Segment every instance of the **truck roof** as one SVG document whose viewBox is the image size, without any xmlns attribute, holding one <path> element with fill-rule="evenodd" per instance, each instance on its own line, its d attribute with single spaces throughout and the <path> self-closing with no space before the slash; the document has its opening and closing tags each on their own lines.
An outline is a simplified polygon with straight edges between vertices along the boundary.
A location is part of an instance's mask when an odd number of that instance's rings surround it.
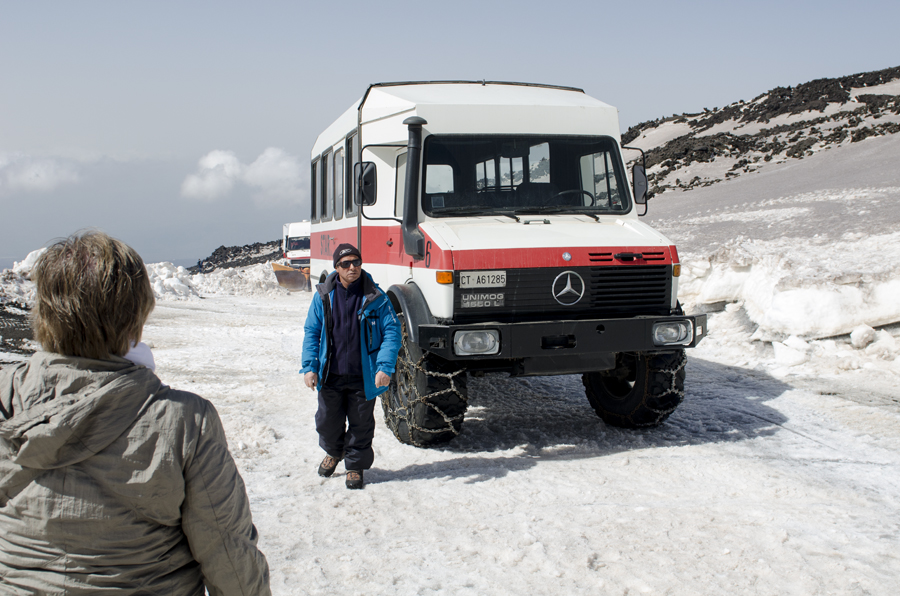
<svg viewBox="0 0 900 596">
<path fill-rule="evenodd" d="M 291 237 L 308 237 L 311 233 L 311 223 L 307 220 L 300 222 L 295 222 L 283 224 L 284 234 Z"/>
<path fill-rule="evenodd" d="M 424 128 L 428 133 L 567 134 L 619 134 L 617 109 L 588 95 L 578 88 L 526 83 L 486 81 L 423 81 L 410 82 L 377 83 L 370 86 L 364 95 L 318 137 L 311 153 L 313 158 L 356 127 L 360 116 L 363 125 L 394 116 L 421 116 L 429 122 Z"/>
<path fill-rule="evenodd" d="M 536 103 L 542 105 L 607 105 L 586 95 L 583 90 L 578 88 L 530 83 L 486 81 L 431 81 L 429 82 L 401 82 L 377 83 L 370 86 L 360 103 L 367 102 L 368 96 L 374 92 L 385 97 L 392 97 L 404 102 L 421 105 L 427 104 L 436 105 L 462 104 L 469 105 L 528 105 Z"/>
</svg>

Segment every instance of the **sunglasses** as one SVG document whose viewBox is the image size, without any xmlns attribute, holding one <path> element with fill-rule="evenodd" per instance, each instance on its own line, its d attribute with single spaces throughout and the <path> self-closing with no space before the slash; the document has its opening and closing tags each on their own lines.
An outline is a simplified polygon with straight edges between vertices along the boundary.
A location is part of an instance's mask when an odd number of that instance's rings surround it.
<svg viewBox="0 0 900 596">
<path fill-rule="evenodd" d="M 337 266 L 346 269 L 353 267 L 360 267 L 362 262 L 361 259 L 355 259 L 347 260 L 338 262 Z"/>
</svg>

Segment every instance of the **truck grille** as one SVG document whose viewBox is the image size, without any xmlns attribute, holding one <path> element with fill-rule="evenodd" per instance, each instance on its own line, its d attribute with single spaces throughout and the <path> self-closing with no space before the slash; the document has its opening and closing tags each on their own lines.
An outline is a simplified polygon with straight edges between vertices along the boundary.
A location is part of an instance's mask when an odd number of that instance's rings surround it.
<svg viewBox="0 0 900 596">
<path fill-rule="evenodd" d="M 590 302 L 592 308 L 607 310 L 625 308 L 632 309 L 645 307 L 655 309 L 663 307 L 668 311 L 669 305 L 670 269 L 667 265 L 658 266 L 616 266 L 591 268 L 590 277 Z"/>
<path fill-rule="evenodd" d="M 454 322 L 496 321 L 513 322 L 553 318 L 576 319 L 596 318 L 605 316 L 666 315 L 670 314 L 671 269 L 670 265 L 628 265 L 624 266 L 609 266 L 543 269 L 507 269 L 507 284 L 505 288 L 468 289 L 455 286 L 454 299 Z M 584 295 L 576 303 L 569 305 L 561 304 L 554 297 L 554 282 L 566 271 L 577 273 L 585 283 Z M 562 277 L 557 285 L 557 293 L 565 289 L 566 278 Z M 577 290 L 578 280 L 573 278 L 572 282 Z M 569 291 L 569 301 L 575 296 Z"/>
</svg>

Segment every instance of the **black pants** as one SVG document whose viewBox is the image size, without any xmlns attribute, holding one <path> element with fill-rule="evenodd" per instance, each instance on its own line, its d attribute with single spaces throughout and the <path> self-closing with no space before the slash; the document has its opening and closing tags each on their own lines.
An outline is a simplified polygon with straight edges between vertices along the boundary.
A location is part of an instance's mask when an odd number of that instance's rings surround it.
<svg viewBox="0 0 900 596">
<path fill-rule="evenodd" d="M 316 428 L 319 435 L 319 445 L 329 455 L 336 458 L 344 457 L 345 469 L 350 470 L 365 470 L 370 468 L 374 459 L 372 444 L 375 428 L 374 409 L 376 400 L 366 400 L 363 379 L 359 376 L 329 375 L 327 381 L 321 388 L 318 394 L 318 409 L 315 416 Z"/>
</svg>

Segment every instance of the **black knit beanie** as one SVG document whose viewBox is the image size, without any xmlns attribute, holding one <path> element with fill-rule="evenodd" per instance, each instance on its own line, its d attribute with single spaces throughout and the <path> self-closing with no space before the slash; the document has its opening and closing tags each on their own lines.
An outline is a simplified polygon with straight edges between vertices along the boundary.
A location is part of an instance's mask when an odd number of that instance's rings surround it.
<svg viewBox="0 0 900 596">
<path fill-rule="evenodd" d="M 357 248 L 348 243 L 343 243 L 338 246 L 334 252 L 333 257 L 333 267 L 336 268 L 339 261 L 345 256 L 352 255 L 359 257 L 361 260 L 361 255 Z"/>
</svg>

